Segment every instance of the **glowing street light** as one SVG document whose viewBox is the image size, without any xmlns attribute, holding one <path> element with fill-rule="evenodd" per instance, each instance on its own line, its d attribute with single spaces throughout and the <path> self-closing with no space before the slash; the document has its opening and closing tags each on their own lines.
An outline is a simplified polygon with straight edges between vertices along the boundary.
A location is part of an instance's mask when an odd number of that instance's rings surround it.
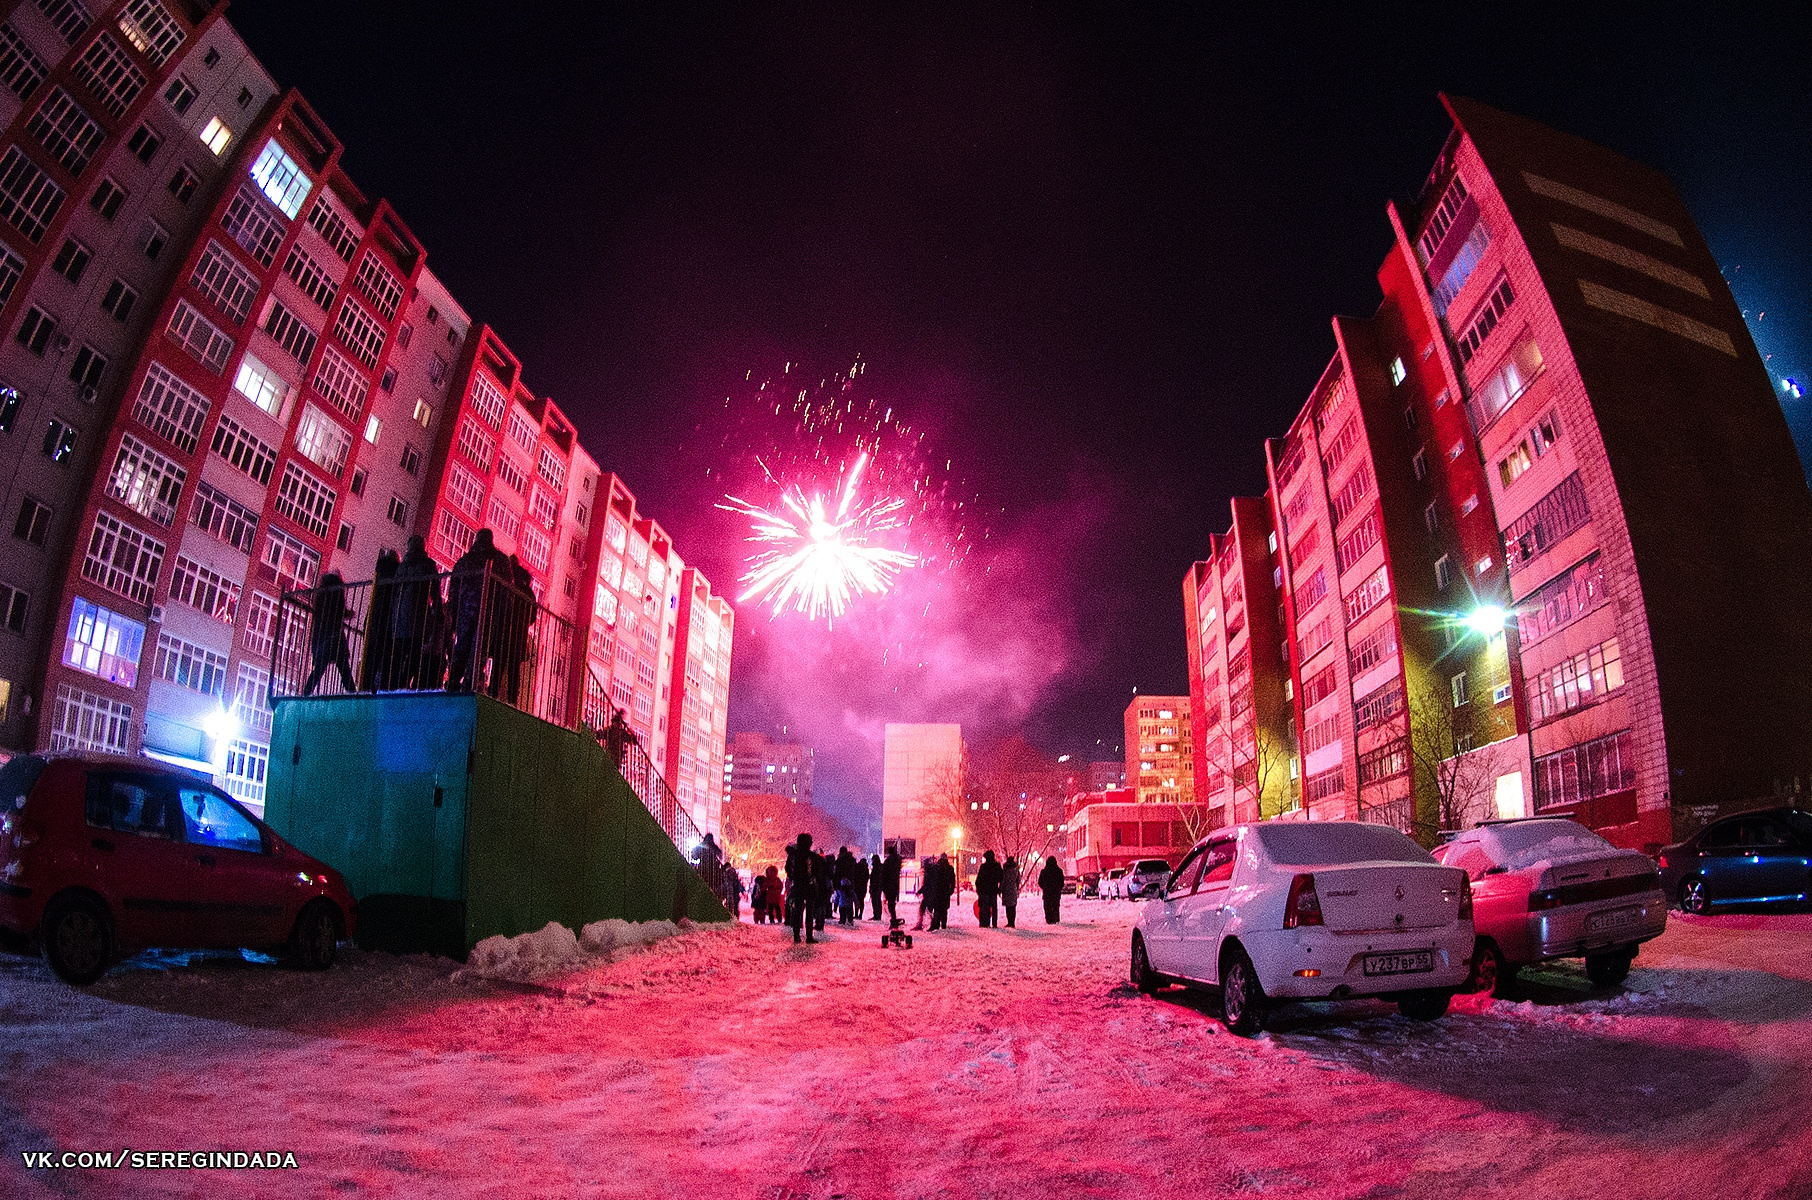
<svg viewBox="0 0 1812 1200">
<path fill-rule="evenodd" d="M 1495 634 L 1503 630 L 1510 615 L 1503 607 L 1489 604 L 1479 606 L 1463 617 L 1461 622 L 1469 629 L 1483 635 Z"/>
</svg>

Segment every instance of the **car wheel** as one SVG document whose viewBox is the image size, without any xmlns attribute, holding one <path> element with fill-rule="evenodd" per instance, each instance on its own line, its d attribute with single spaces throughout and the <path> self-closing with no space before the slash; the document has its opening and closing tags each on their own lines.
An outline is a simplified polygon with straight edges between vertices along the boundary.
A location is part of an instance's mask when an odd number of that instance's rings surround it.
<svg viewBox="0 0 1812 1200">
<path fill-rule="evenodd" d="M 1132 939 L 1131 962 L 1131 982 L 1138 991 L 1146 995 L 1154 994 L 1166 985 L 1167 980 L 1152 969 L 1145 944 L 1141 936 L 1135 934 Z"/>
<path fill-rule="evenodd" d="M 1266 1016 L 1267 999 L 1249 958 L 1242 950 L 1235 948 L 1227 956 L 1221 972 L 1222 1020 L 1228 1031 L 1241 1036 L 1253 1036 L 1263 1029 Z"/>
<path fill-rule="evenodd" d="M 298 918 L 290 940 L 288 957 L 295 966 L 307 970 L 325 970 L 332 966 L 335 959 L 338 937 L 338 927 L 331 902 L 317 901 L 304 908 Z"/>
<path fill-rule="evenodd" d="M 1446 1013 L 1453 993 L 1446 990 L 1427 990 L 1402 994 L 1397 999 L 1398 1011 L 1408 1019 L 1427 1022 L 1437 1020 Z"/>
<path fill-rule="evenodd" d="M 1682 911 L 1691 914 L 1702 914 L 1707 910 L 1709 902 L 1703 878 L 1691 877 L 1684 881 L 1680 887 L 1679 904 Z"/>
<path fill-rule="evenodd" d="M 55 974 L 72 986 L 86 986 L 98 980 L 110 966 L 114 950 L 113 937 L 105 907 L 93 898 L 79 896 L 57 897 L 48 907 L 43 919 L 41 939 L 45 957 Z"/>
<path fill-rule="evenodd" d="M 1491 938 L 1479 938 L 1476 942 L 1472 960 L 1472 969 L 1466 985 L 1466 990 L 1474 993 L 1485 993 L 1495 997 L 1504 995 L 1516 973 L 1507 967 L 1500 950 Z"/>
<path fill-rule="evenodd" d="M 1604 987 L 1614 986 L 1621 983 L 1626 979 L 1634 958 L 1634 952 L 1626 949 L 1599 954 L 1588 954 L 1585 958 L 1585 966 L 1588 977 L 1595 986 Z"/>
</svg>

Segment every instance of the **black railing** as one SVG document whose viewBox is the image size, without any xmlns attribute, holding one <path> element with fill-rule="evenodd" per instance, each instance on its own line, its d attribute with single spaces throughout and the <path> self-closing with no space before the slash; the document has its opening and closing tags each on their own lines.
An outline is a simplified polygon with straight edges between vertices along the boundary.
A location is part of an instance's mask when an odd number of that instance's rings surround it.
<svg viewBox="0 0 1812 1200">
<path fill-rule="evenodd" d="M 437 691 L 480 692 L 554 724 L 572 725 L 568 707 L 569 674 L 575 646 L 571 624 L 539 605 L 531 589 L 487 570 L 476 572 L 401 572 L 389 578 L 348 583 L 329 572 L 315 587 L 283 594 L 272 632 L 271 697 Z"/>
<path fill-rule="evenodd" d="M 701 831 L 665 780 L 660 770 L 627 723 L 626 714 L 611 703 L 606 688 L 588 662 L 581 728 L 590 731 L 617 763 L 621 774 L 676 845 L 688 852 L 702 840 Z"/>
</svg>

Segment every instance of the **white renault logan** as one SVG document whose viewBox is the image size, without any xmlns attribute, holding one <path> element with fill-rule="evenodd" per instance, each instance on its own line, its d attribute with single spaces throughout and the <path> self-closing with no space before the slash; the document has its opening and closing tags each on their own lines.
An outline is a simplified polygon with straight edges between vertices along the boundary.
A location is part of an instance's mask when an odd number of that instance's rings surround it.
<svg viewBox="0 0 1812 1200">
<path fill-rule="evenodd" d="M 1465 871 L 1443 866 L 1407 836 L 1387 826 L 1354 822 L 1270 823 L 1222 828 L 1194 848 L 1143 912 L 1132 935 L 1131 972 L 1133 984 L 1148 994 L 1172 982 L 1221 989 L 1225 1025 L 1236 1034 L 1258 1033 L 1274 1000 L 1381 996 L 1394 1000 L 1405 1017 L 1436 1020 L 1469 976 L 1474 938 L 1470 884 Z"/>
</svg>

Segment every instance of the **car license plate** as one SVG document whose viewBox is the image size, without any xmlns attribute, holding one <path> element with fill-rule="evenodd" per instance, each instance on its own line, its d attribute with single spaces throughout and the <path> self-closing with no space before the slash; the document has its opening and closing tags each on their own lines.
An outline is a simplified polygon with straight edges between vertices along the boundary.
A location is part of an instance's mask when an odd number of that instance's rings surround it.
<svg viewBox="0 0 1812 1200">
<path fill-rule="evenodd" d="M 1627 907 L 1590 914 L 1587 920 L 1587 933 L 1598 933 L 1618 931 L 1634 927 L 1640 922 L 1642 911 L 1640 907 Z"/>
<path fill-rule="evenodd" d="M 1432 949 L 1398 953 L 1366 955 L 1363 960 L 1363 973 L 1367 976 L 1428 972 L 1434 970 L 1434 957 Z"/>
</svg>

